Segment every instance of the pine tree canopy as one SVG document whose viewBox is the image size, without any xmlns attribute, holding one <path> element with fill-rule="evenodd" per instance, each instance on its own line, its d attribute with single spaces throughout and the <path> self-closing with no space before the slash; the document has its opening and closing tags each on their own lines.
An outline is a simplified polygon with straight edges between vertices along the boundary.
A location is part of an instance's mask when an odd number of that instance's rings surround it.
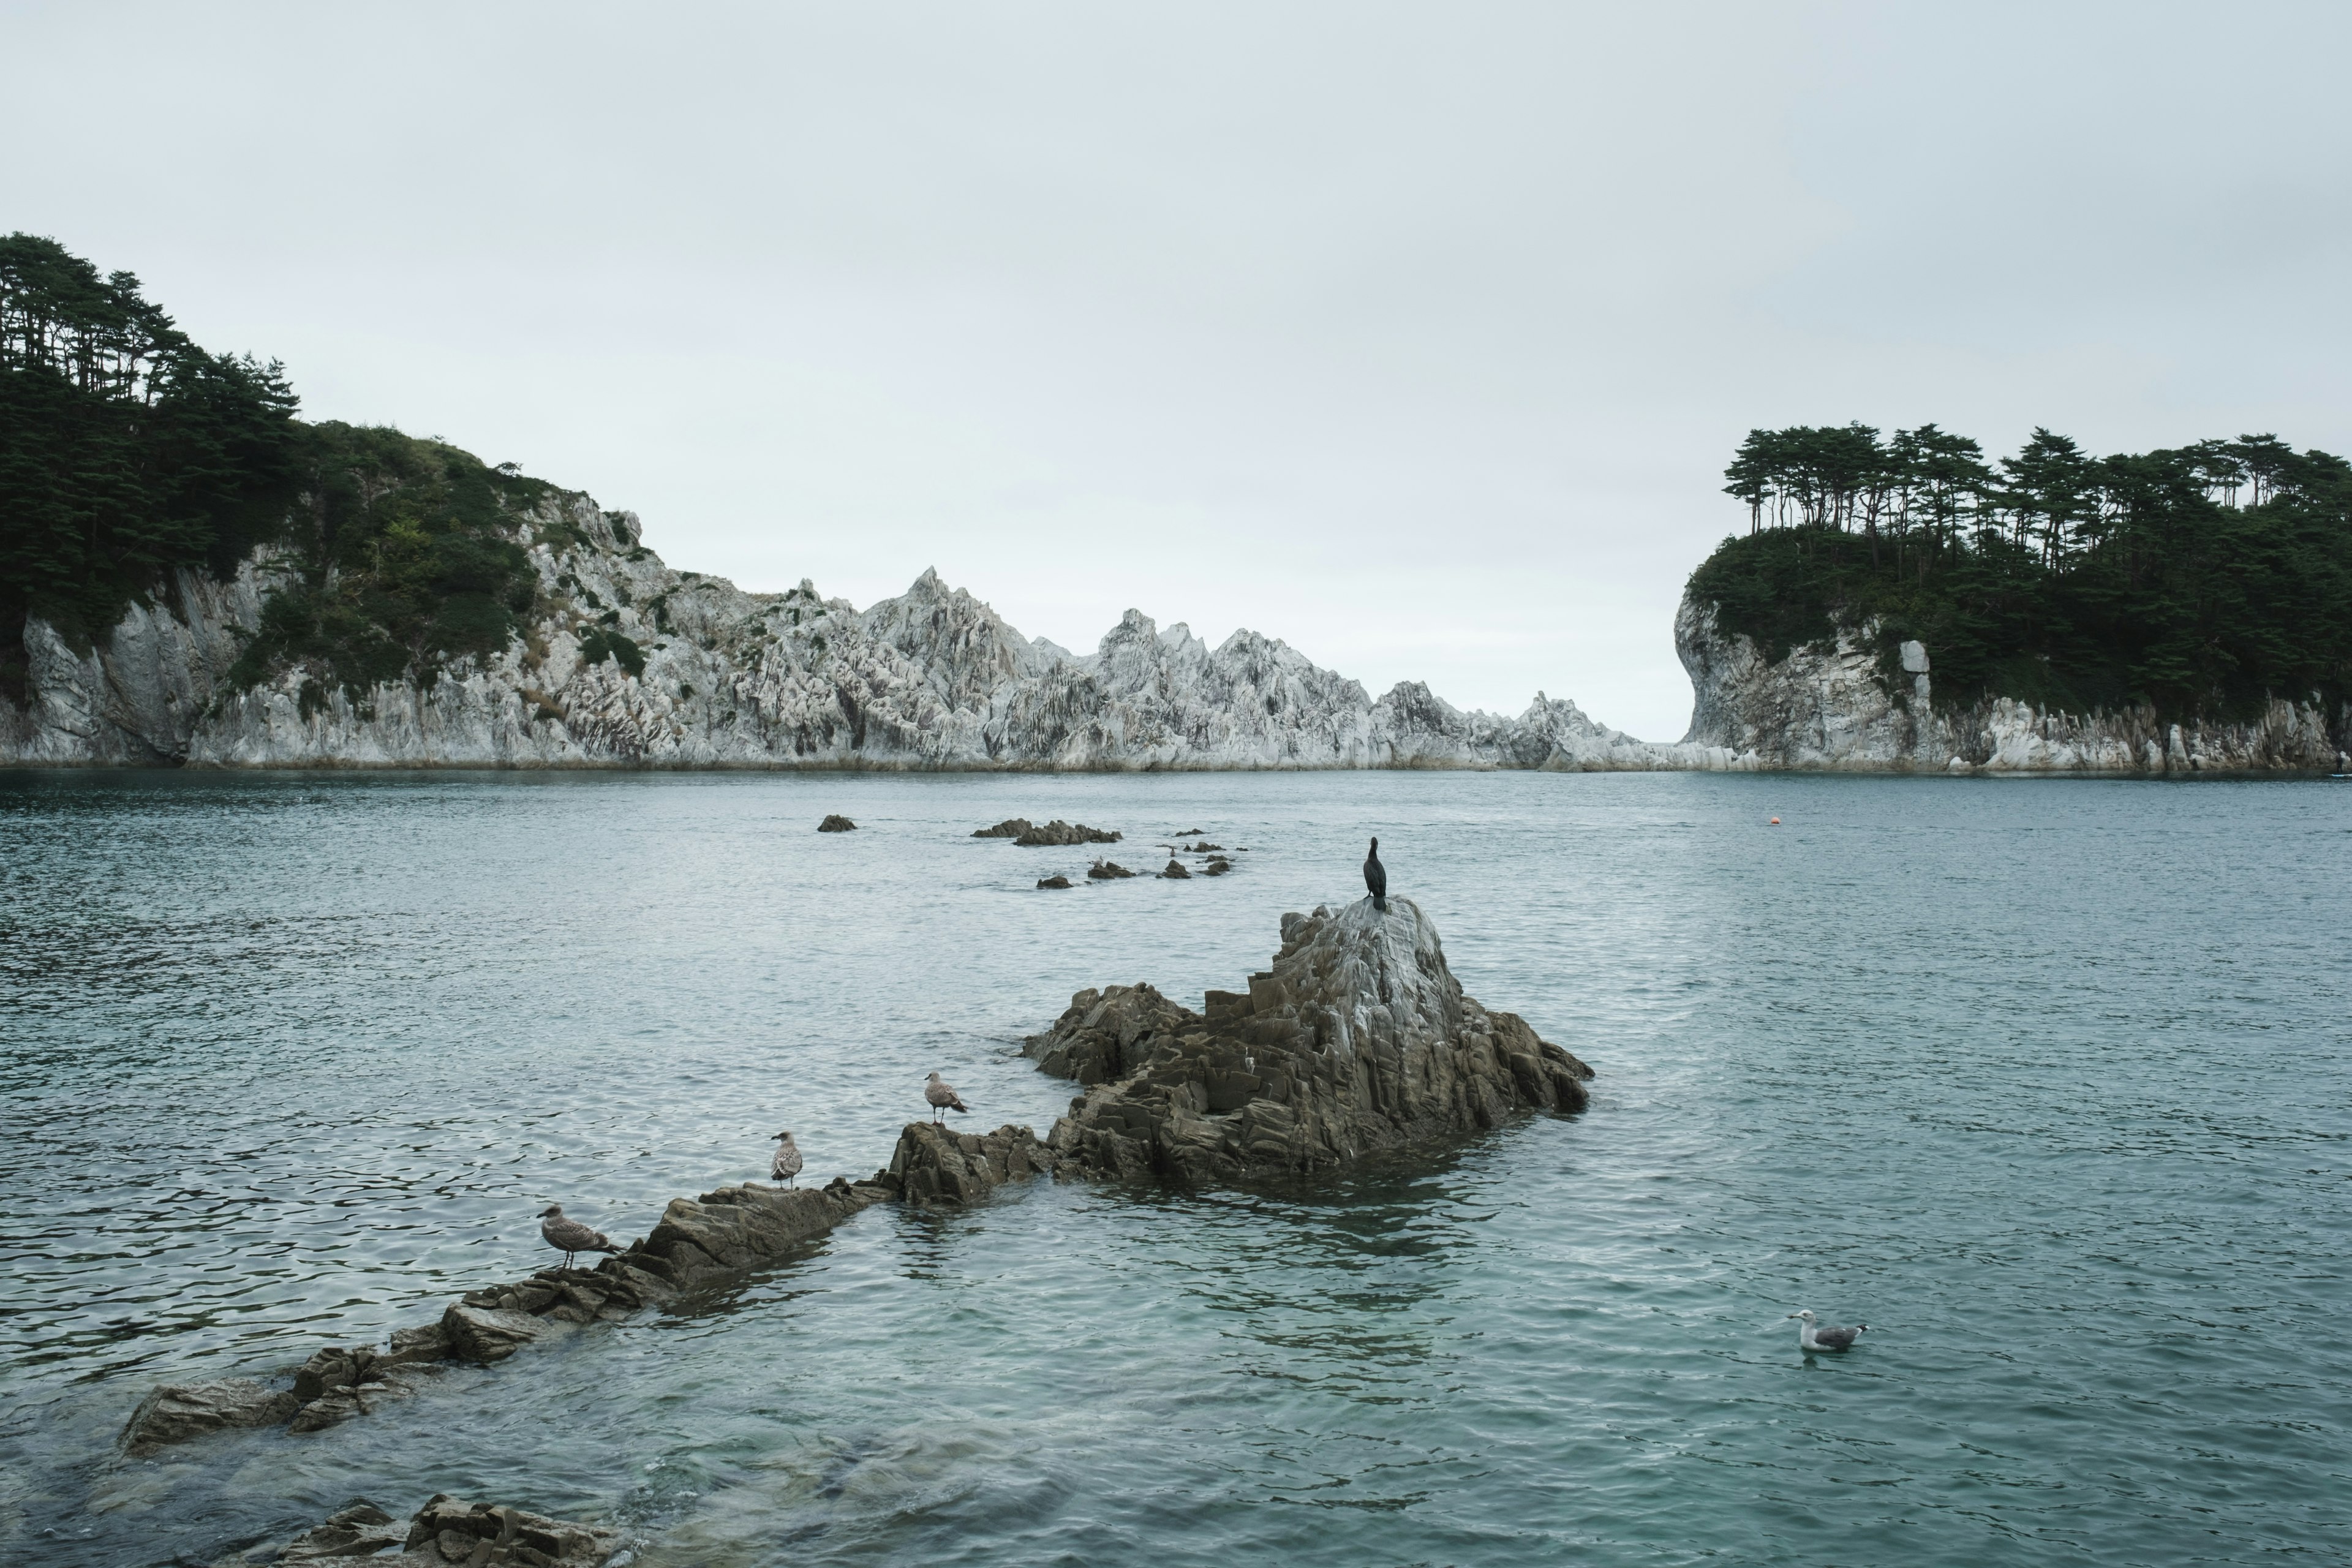
<svg viewBox="0 0 2352 1568">
<path fill-rule="evenodd" d="M 1885 672 L 1894 677 L 1899 643 L 1915 637 L 1928 646 L 1939 706 L 2010 696 L 2060 711 L 2087 713 L 2147 703 L 2167 717 L 2252 718 L 2272 699 L 2319 702 L 2333 713 L 2352 691 L 2352 465 L 2325 451 L 2296 452 L 2270 435 L 2100 458 L 2043 428 L 2015 456 L 1990 465 L 1976 442 L 1927 426 L 1889 437 L 1858 425 L 1751 431 L 1726 473 L 1726 490 L 1748 508 L 1749 532 L 1728 539 L 1690 578 L 1690 596 L 1715 607 L 1721 630 L 1753 637 L 1769 658 L 1874 626 Z"/>
<path fill-rule="evenodd" d="M 520 518 L 550 487 L 441 443 L 337 423 L 303 424 L 279 364 L 197 348 L 125 271 L 105 276 L 51 240 L 17 233 L 0 239 L 0 689 L 21 699 L 28 673 L 22 637 L 28 616 L 47 622 L 77 650 L 104 637 L 132 603 L 166 592 L 181 568 L 229 576 L 261 546 L 272 546 L 263 623 L 233 673 L 245 685 L 292 668 L 356 696 L 381 680 L 432 680 L 449 658 L 496 652 L 518 633 L 537 582 L 518 536 Z"/>
</svg>

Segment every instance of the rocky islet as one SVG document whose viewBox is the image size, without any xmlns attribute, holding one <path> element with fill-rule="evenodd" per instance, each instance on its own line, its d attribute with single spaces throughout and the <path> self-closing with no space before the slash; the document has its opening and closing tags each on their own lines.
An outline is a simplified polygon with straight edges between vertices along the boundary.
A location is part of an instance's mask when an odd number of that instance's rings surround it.
<svg viewBox="0 0 2352 1568">
<path fill-rule="evenodd" d="M 1510 1013 L 1490 1011 L 1465 993 L 1446 964 L 1434 925 L 1411 900 L 1392 897 L 1386 915 L 1367 901 L 1282 918 L 1283 946 L 1244 993 L 1210 992 L 1201 1014 L 1177 1005 L 1146 984 L 1079 993 L 1056 1024 L 1024 1047 L 1044 1070 L 1086 1088 L 1047 1140 L 1059 1169 L 1120 1177 L 1155 1176 L 1202 1184 L 1340 1164 L 1370 1153 L 1493 1127 L 1519 1110 L 1581 1110 L 1592 1070 Z"/>
<path fill-rule="evenodd" d="M 1085 1090 L 1045 1138 L 1012 1125 L 981 1135 L 916 1121 L 904 1127 L 888 1164 L 869 1178 L 788 1190 L 749 1182 L 669 1202 L 650 1233 L 590 1268 L 554 1268 L 465 1293 L 434 1321 L 396 1331 L 386 1346 L 329 1345 L 313 1352 L 281 1387 L 246 1378 L 162 1386 L 146 1395 L 126 1424 L 121 1443 L 135 1458 L 216 1431 L 283 1426 L 297 1433 L 321 1431 L 415 1392 L 420 1380 L 446 1363 L 498 1363 L 527 1347 L 793 1258 L 844 1220 L 879 1202 L 921 1206 L 973 1202 L 1005 1183 L 1044 1172 L 1210 1183 L 1315 1169 L 1423 1141 L 1488 1129 L 1520 1110 L 1580 1110 L 1591 1069 L 1511 1014 L 1491 1011 L 1464 993 L 1447 965 L 1434 926 L 1412 900 L 1398 898 L 1384 915 L 1368 902 L 1282 917 L 1282 947 L 1244 993 L 1210 992 L 1198 1014 L 1143 984 L 1080 992 L 1055 1024 L 1024 1047 L 1043 1071 L 1076 1080 Z"/>
</svg>

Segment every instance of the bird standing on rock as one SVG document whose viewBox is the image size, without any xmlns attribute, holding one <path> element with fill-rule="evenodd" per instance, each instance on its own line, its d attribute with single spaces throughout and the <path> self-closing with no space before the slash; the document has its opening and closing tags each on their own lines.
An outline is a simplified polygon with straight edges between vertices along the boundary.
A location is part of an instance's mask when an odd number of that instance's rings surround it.
<svg viewBox="0 0 2352 1568">
<path fill-rule="evenodd" d="M 929 1074 L 925 1093 L 927 1103 L 932 1108 L 934 1122 L 940 1121 L 941 1110 L 951 1109 L 959 1112 L 968 1113 L 969 1109 L 952 1088 L 942 1080 L 940 1074 L 935 1070 Z"/>
<path fill-rule="evenodd" d="M 803 1167 L 803 1159 L 796 1145 L 793 1132 L 787 1130 L 774 1135 L 778 1145 L 772 1164 L 772 1178 L 796 1185 L 796 1176 Z"/>
<path fill-rule="evenodd" d="M 1370 849 L 1363 865 L 1363 869 L 1366 884 L 1371 894 L 1376 911 L 1387 912 L 1386 894 L 1387 881 L 1385 868 L 1378 856 L 1378 840 L 1376 837 L 1370 839 Z"/>
<path fill-rule="evenodd" d="M 563 1268 L 570 1269 L 575 1254 L 585 1251 L 598 1251 L 615 1255 L 622 1250 L 601 1233 L 577 1221 L 565 1217 L 560 1205 L 551 1205 L 540 1214 L 541 1237 L 548 1244 L 565 1254 Z"/>
</svg>

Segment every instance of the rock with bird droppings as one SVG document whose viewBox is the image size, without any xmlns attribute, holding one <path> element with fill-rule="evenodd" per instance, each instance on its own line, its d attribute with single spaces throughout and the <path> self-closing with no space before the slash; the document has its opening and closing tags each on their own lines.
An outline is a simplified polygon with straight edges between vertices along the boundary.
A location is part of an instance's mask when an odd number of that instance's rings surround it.
<svg viewBox="0 0 2352 1568">
<path fill-rule="evenodd" d="M 1448 968 L 1433 925 L 1411 900 L 1392 897 L 1385 918 L 1368 900 L 1282 918 L 1283 944 L 1268 971 L 1252 976 L 1247 994 L 1211 991 L 1198 1015 L 1144 985 L 1081 992 L 1053 1028 L 1026 1044 L 1044 1069 L 1090 1086 L 1048 1140 L 1059 1170 L 1109 1175 L 1153 1174 L 1201 1182 L 1337 1164 L 1411 1142 L 1488 1129 L 1518 1110 L 1580 1110 L 1591 1070 L 1510 1013 L 1492 1012 L 1465 994 Z"/>
</svg>

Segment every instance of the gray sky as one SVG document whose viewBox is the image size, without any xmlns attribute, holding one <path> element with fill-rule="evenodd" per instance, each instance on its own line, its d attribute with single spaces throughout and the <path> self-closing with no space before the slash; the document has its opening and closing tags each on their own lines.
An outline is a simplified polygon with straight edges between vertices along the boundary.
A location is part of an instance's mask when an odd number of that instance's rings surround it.
<svg viewBox="0 0 2352 1568">
<path fill-rule="evenodd" d="M 666 560 L 772 590 L 806 577 L 865 606 L 934 564 L 1024 630 L 1087 650 L 1129 605 L 1212 638 L 1251 625 L 1380 689 L 1418 677 L 1456 704 L 1518 711 L 1539 687 L 1647 739 L 1679 736 L 1690 704 L 1669 626 L 1684 577 L 1745 514 L 1717 489 L 1729 451 L 1752 425 L 1938 422 L 2007 452 L 2041 423 L 2105 452 L 2268 429 L 2298 445 L 2352 450 L 2352 116 L 2343 108 L 2352 6 L 1259 5 L 0 6 L 0 226 L 49 234 L 105 268 L 131 268 L 202 343 L 283 358 L 311 416 L 398 424 L 640 511 Z"/>
</svg>

